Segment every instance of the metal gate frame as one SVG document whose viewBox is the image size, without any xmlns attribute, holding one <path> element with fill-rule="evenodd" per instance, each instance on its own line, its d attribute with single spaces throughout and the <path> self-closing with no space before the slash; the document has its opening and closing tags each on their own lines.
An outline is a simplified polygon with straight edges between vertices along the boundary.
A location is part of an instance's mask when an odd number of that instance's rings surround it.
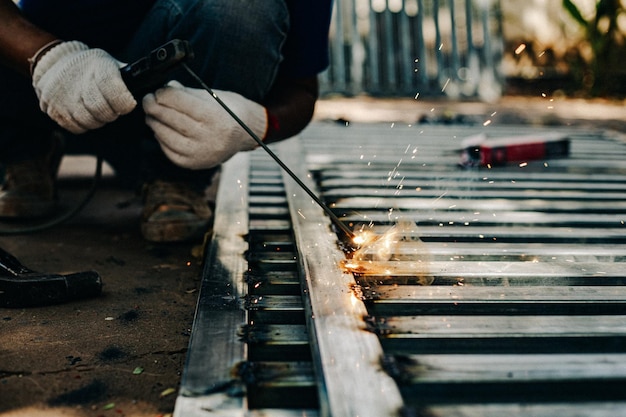
<svg viewBox="0 0 626 417">
<path fill-rule="evenodd" d="M 378 96 L 445 96 L 456 99 L 463 98 L 478 98 L 485 101 L 493 101 L 500 97 L 502 88 L 500 65 L 503 47 L 500 0 L 335 0 L 330 32 L 330 68 L 321 75 L 321 90 L 323 95 L 338 94 L 346 95 L 367 94 Z"/>
</svg>

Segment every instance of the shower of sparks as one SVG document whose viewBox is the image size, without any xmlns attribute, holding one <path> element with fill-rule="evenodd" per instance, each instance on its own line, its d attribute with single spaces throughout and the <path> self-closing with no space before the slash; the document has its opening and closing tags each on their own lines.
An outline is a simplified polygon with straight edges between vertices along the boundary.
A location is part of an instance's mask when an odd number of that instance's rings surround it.
<svg viewBox="0 0 626 417">
<path fill-rule="evenodd" d="M 358 248 L 349 259 L 342 261 L 342 266 L 345 271 L 365 276 L 369 275 L 384 276 L 401 275 L 406 277 L 410 276 L 415 277 L 421 285 L 430 285 L 434 279 L 429 273 L 430 255 L 425 245 L 418 236 L 417 226 L 414 222 L 406 220 L 399 220 L 396 224 L 380 235 L 375 233 L 372 229 L 362 226 L 356 231 L 353 242 Z"/>
</svg>

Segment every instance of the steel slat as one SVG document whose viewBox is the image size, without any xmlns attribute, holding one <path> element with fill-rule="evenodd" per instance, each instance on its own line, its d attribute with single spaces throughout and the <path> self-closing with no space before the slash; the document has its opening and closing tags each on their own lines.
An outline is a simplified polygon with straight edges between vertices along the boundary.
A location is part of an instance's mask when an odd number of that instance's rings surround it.
<svg viewBox="0 0 626 417">
<path fill-rule="evenodd" d="M 478 129 L 460 132 L 453 128 L 378 125 L 377 129 L 353 124 L 346 128 L 324 126 L 311 134 L 309 164 L 314 170 L 325 199 L 345 222 L 381 235 L 400 218 L 417 222 L 417 232 L 404 234 L 408 241 L 422 240 L 420 262 L 415 262 L 417 250 L 404 244 L 390 254 L 392 261 L 376 261 L 375 253 L 365 254 L 363 269 L 358 271 L 355 292 L 368 306 L 368 328 L 378 335 L 390 365 L 388 370 L 400 387 L 408 414 L 452 416 L 497 415 L 618 415 L 625 411 L 621 389 L 623 376 L 613 374 L 624 370 L 622 358 L 626 345 L 623 305 L 626 295 L 622 262 L 626 253 L 622 244 L 626 211 L 620 192 L 626 182 L 623 158 L 626 146 L 598 132 L 573 134 L 570 158 L 488 169 L 459 170 L 454 152 L 462 139 Z M 416 286 L 415 274 L 435 277 L 431 287 Z M 337 149 L 323 138 L 332 137 L 332 130 L 343 138 Z M 608 354 L 616 360 L 604 369 L 605 358 L 597 354 Z M 385 140 L 367 140 L 375 130 Z M 585 400 L 595 400 L 598 407 L 590 406 Z M 432 375 L 448 375 L 433 381 Z"/>
<path fill-rule="evenodd" d="M 369 224 L 376 233 L 383 233 L 401 216 L 418 222 L 418 232 L 407 240 L 421 239 L 419 247 L 426 251 L 418 270 L 411 260 L 392 260 L 384 273 L 356 273 L 353 281 L 341 271 L 326 219 L 320 218 L 314 204 L 286 181 L 285 197 L 276 188 L 275 174 L 251 174 L 256 191 L 250 191 L 251 210 L 249 268 L 245 278 L 251 292 L 246 311 L 254 323 L 246 328 L 249 365 L 268 372 L 247 373 L 247 415 L 351 415 L 358 406 L 362 416 L 396 415 L 400 406 L 406 415 L 483 416 L 499 415 L 532 416 L 618 415 L 626 410 L 621 386 L 625 383 L 623 363 L 626 344 L 623 309 L 625 276 L 620 265 L 626 258 L 622 237 L 626 210 L 620 200 L 626 173 L 620 160 L 626 147 L 598 132 L 574 132 L 571 158 L 521 167 L 462 171 L 455 166 L 456 156 L 449 154 L 472 129 L 411 128 L 316 125 L 302 136 L 306 154 L 293 142 L 276 147 L 301 177 L 319 179 L 321 193 L 345 222 Z M 282 321 L 254 316 L 264 309 L 282 311 L 298 305 L 296 289 L 299 278 L 306 282 L 300 324 L 271 324 Z M 361 393 L 378 377 L 393 378 L 401 399 L 390 412 L 380 411 L 388 397 Z M 307 344 L 302 338 L 305 321 L 313 345 L 312 368 L 290 361 L 306 356 Z M 380 346 L 366 342 L 367 357 L 379 360 L 364 360 L 359 335 L 365 329 L 375 336 Z M 381 192 L 389 175 L 394 187 L 402 181 L 401 196 Z M 257 154 L 252 154 L 251 164 L 261 170 L 277 171 Z M 391 255 L 406 259 L 414 254 L 414 247 L 403 245 Z M 416 276 L 427 273 L 435 279 L 431 286 L 416 286 Z M 412 193 L 409 189 L 423 182 L 433 193 Z M 530 199 L 521 198 L 526 187 L 539 191 Z M 412 161 L 403 154 L 415 148 L 422 152 Z M 287 290 L 271 291 L 275 282 L 285 282 Z M 314 174 L 311 178 L 300 158 L 305 156 Z M 369 398 L 366 404 L 356 404 L 357 392 Z M 369 190 L 359 189 L 360 179 L 367 178 Z M 321 408 L 310 407 L 317 391 Z M 384 142 L 373 136 L 375 132 L 386 132 Z M 271 187 L 263 187 L 263 176 L 273 180 Z M 309 400 L 299 402 L 285 397 L 298 395 Z M 298 381 L 306 381 L 304 391 L 298 391 Z M 284 217 L 287 200 L 291 216 Z M 253 376 L 270 378 L 266 384 Z M 321 385 L 315 374 L 325 375 Z"/>
</svg>

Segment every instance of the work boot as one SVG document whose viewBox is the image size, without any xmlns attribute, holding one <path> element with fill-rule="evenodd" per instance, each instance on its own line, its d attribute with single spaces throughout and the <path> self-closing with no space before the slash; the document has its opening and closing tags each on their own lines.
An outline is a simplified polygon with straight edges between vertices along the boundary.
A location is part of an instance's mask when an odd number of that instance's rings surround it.
<svg viewBox="0 0 626 417">
<path fill-rule="evenodd" d="M 61 159 L 61 154 L 56 148 L 46 155 L 32 159 L 6 164 L 5 169 L 4 181 L 0 190 L 0 217 L 11 218 L 32 218 L 50 215 L 56 206 L 57 200 L 55 186 L 56 175 Z"/>
<path fill-rule="evenodd" d="M 200 189 L 185 183 L 157 180 L 144 186 L 144 208 L 141 223 L 142 234 L 146 240 L 153 242 L 182 242 L 201 238 L 211 230 L 213 218 L 213 211 L 208 200 L 209 196 L 204 188 Z"/>
</svg>

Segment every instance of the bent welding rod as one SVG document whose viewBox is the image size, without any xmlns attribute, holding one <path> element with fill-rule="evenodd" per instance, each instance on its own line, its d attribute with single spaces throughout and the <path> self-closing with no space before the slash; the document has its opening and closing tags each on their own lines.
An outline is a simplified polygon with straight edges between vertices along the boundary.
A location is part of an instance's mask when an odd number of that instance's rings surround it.
<svg viewBox="0 0 626 417">
<path fill-rule="evenodd" d="M 319 205 L 330 218 L 352 242 L 354 238 L 354 234 L 334 213 L 314 192 L 301 181 L 298 177 L 253 131 L 220 99 L 218 95 L 214 93 L 210 87 L 204 83 L 201 79 L 184 61 L 182 65 L 186 70 L 218 103 L 257 143 L 261 147 L 268 153 L 289 176 Z"/>
</svg>

